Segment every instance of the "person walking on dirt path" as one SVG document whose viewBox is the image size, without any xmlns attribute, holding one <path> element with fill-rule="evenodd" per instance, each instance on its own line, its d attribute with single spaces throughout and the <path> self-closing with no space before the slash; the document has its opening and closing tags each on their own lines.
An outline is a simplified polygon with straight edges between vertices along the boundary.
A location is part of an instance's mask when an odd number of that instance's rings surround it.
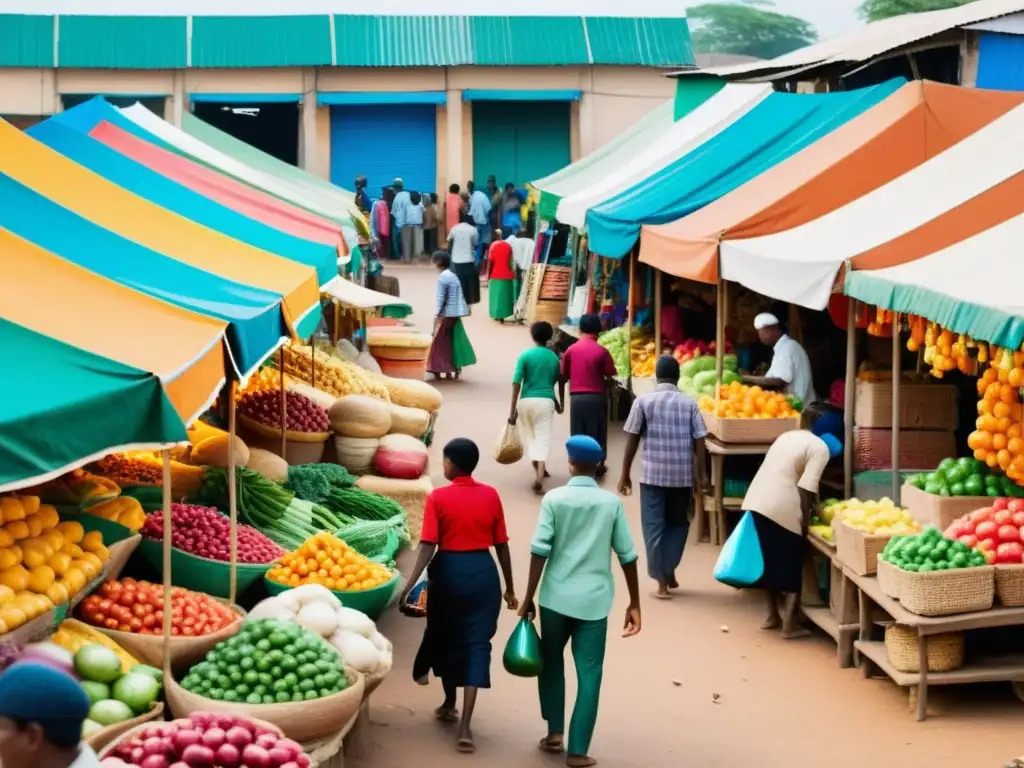
<svg viewBox="0 0 1024 768">
<path fill-rule="evenodd" d="M 515 302 L 514 293 L 514 275 L 512 246 L 501 238 L 501 229 L 495 231 L 495 240 L 488 249 L 487 266 L 489 305 L 490 318 L 502 324 L 513 315 Z"/>
<path fill-rule="evenodd" d="M 694 494 L 706 486 L 704 475 L 706 466 L 705 439 L 708 433 L 696 401 L 678 390 L 680 367 L 674 358 L 665 355 L 656 362 L 656 390 L 635 399 L 624 428 L 628 436 L 618 490 L 625 497 L 632 493 L 631 468 L 642 438 L 643 450 L 640 490 L 641 517 L 649 577 L 657 583 L 656 598 L 672 599 L 672 590 L 678 587 L 675 571 L 681 562 L 689 531 L 689 513 Z"/>
<path fill-rule="evenodd" d="M 522 416 L 522 429 L 527 446 L 527 453 L 536 474 L 532 489 L 538 494 L 543 491 L 543 481 L 550 476 L 545 467 L 550 454 L 551 436 L 554 414 L 563 412 L 563 406 L 555 392 L 555 385 L 559 378 L 560 361 L 556 353 L 548 347 L 553 335 L 553 327 L 545 321 L 534 322 L 530 329 L 534 346 L 521 354 L 517 360 L 513 377 L 512 402 L 509 423 L 515 425 Z"/>
<path fill-rule="evenodd" d="M 541 504 L 540 518 L 532 542 L 528 586 L 518 615 L 531 619 L 538 614 L 534 599 L 539 585 L 541 651 L 544 663 L 538 684 L 542 716 L 547 724 L 547 732 L 538 745 L 543 752 L 557 753 L 567 752 L 567 765 L 573 768 L 586 768 L 597 763 L 588 755 L 598 712 L 609 617 L 613 603 L 614 585 L 610 555 L 614 552 L 622 568 L 630 595 L 623 628 L 623 637 L 633 637 L 641 631 L 641 614 L 635 549 L 621 500 L 614 494 L 599 488 L 594 475 L 605 454 L 598 442 L 589 436 L 574 436 L 566 442 L 571 478 L 567 486 L 547 492 Z M 565 743 L 565 647 L 570 642 L 578 680 L 577 695 Z"/>
<path fill-rule="evenodd" d="M 800 430 L 786 432 L 775 440 L 766 455 L 743 500 L 743 509 L 752 514 L 764 564 L 763 576 L 750 588 L 765 590 L 768 612 L 762 628 L 768 630 L 781 628 L 783 639 L 796 639 L 810 633 L 799 625 L 799 607 L 803 570 L 807 546 L 806 537 L 810 519 L 817 509 L 820 479 L 830 459 L 842 453 L 842 445 L 834 435 L 817 436 L 809 430 L 821 411 L 811 405 L 804 411 Z M 783 604 L 783 614 L 779 613 L 779 604 Z"/>
<path fill-rule="evenodd" d="M 470 308 L 480 302 L 480 279 L 479 272 L 475 259 L 475 252 L 478 239 L 477 229 L 471 224 L 467 214 L 462 214 L 462 221 L 449 232 L 447 243 L 451 264 L 451 269 L 458 278 L 462 287 L 463 295 L 467 304 Z"/>
<path fill-rule="evenodd" d="M 435 716 L 444 723 L 460 722 L 456 707 L 457 689 L 463 688 L 463 710 L 455 748 L 462 753 L 476 752 L 471 726 L 478 690 L 490 688 L 491 641 L 496 631 L 502 600 L 510 610 L 518 609 L 503 505 L 495 488 L 475 481 L 472 475 L 481 457 L 477 445 L 464 437 L 447 442 L 443 450 L 444 474 L 450 485 L 431 491 L 426 503 L 417 560 L 399 605 L 404 605 L 424 570 L 428 570 L 426 630 L 413 667 L 413 679 L 426 686 L 431 671 L 441 679 L 445 697 Z M 498 572 L 489 550 L 495 549 L 506 588 L 502 595 Z"/>
<path fill-rule="evenodd" d="M 435 330 L 425 369 L 437 379 L 443 375 L 459 378 L 463 368 L 476 363 L 476 356 L 461 319 L 469 314 L 469 308 L 463 295 L 459 279 L 450 268 L 450 257 L 446 251 L 436 251 L 433 258 L 434 263 L 440 272 L 435 303 Z"/>
<path fill-rule="evenodd" d="M 601 331 L 600 318 L 594 314 L 582 315 L 579 323 L 580 337 L 562 356 L 559 395 L 559 401 L 565 403 L 565 384 L 570 384 L 570 435 L 586 435 L 595 439 L 601 447 L 603 452 L 607 453 L 608 392 L 614 381 L 616 370 L 614 361 L 607 349 L 597 344 L 597 337 Z M 603 458 L 597 469 L 597 477 L 603 477 L 607 470 Z"/>
</svg>

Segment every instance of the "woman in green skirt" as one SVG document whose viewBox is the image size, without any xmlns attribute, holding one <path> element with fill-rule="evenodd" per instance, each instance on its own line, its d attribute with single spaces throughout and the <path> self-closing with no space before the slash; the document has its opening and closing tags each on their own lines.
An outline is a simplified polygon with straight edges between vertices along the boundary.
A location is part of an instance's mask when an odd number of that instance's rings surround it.
<svg viewBox="0 0 1024 768">
<path fill-rule="evenodd" d="M 476 356 L 461 319 L 469 314 L 469 309 L 458 277 L 450 269 L 450 258 L 447 251 L 436 251 L 433 257 L 434 264 L 441 272 L 438 282 L 435 306 L 435 330 L 427 361 L 426 369 L 437 379 L 452 376 L 458 380 L 463 368 L 476 363 Z"/>
<path fill-rule="evenodd" d="M 512 248 L 509 243 L 501 239 L 501 230 L 496 230 L 495 239 L 488 252 L 488 278 L 489 314 L 491 318 L 502 323 L 513 315 L 515 306 L 515 274 L 512 259 Z"/>
</svg>

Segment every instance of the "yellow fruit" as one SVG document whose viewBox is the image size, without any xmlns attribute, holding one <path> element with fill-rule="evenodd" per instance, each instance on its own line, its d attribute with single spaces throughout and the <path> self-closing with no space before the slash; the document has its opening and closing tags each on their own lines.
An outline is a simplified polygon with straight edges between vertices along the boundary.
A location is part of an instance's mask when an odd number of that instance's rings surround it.
<svg viewBox="0 0 1024 768">
<path fill-rule="evenodd" d="M 26 513 L 25 509 L 17 497 L 9 497 L 0 498 L 0 515 L 5 523 L 11 521 L 24 520 Z"/>
<path fill-rule="evenodd" d="M 95 562 L 84 559 L 86 555 L 83 554 L 82 558 L 77 559 L 72 561 L 72 569 L 76 569 L 83 573 L 87 582 L 99 575 L 101 569 L 96 566 Z"/>
<path fill-rule="evenodd" d="M 22 565 L 16 565 L 0 570 L 0 584 L 8 587 L 16 592 L 22 591 L 27 588 L 29 573 Z"/>
<path fill-rule="evenodd" d="M 23 520 L 19 520 L 15 521 L 10 521 L 6 523 L 5 528 L 13 537 L 16 541 L 28 538 L 31 534 L 28 524 Z"/>
<path fill-rule="evenodd" d="M 103 547 L 103 541 L 102 534 L 98 531 L 92 531 L 84 535 L 81 541 L 81 545 L 82 549 L 88 552 L 95 552 L 98 548 Z"/>
<path fill-rule="evenodd" d="M 45 550 L 38 546 L 27 546 L 24 548 L 23 563 L 26 568 L 34 568 L 45 564 L 48 560 L 48 556 Z"/>
<path fill-rule="evenodd" d="M 75 544 L 81 543 L 85 537 L 85 532 L 83 526 L 78 521 L 62 521 L 55 528 L 63 534 L 66 543 L 69 542 Z"/>
<path fill-rule="evenodd" d="M 15 598 L 15 592 L 7 586 L 0 585 L 0 606 L 10 603 Z"/>
<path fill-rule="evenodd" d="M 17 498 L 24 510 L 26 515 L 31 515 L 37 513 L 42 508 L 39 497 L 35 496 L 18 496 Z"/>
<path fill-rule="evenodd" d="M 37 511 L 39 516 L 43 523 L 43 530 L 54 530 L 60 521 L 59 515 L 56 509 L 52 505 L 44 504 L 39 507 Z"/>
<path fill-rule="evenodd" d="M 47 565 L 41 565 L 31 569 L 29 573 L 28 589 L 35 593 L 46 594 L 55 581 L 56 575 L 54 569 Z"/>
<path fill-rule="evenodd" d="M 0 548 L 5 548 L 10 546 L 14 544 L 14 538 L 12 534 L 8 531 L 6 529 L 0 528 Z"/>
<path fill-rule="evenodd" d="M 65 540 L 64 544 L 61 551 L 71 555 L 74 558 L 80 557 L 84 552 L 78 544 Z"/>
<path fill-rule="evenodd" d="M 71 566 L 72 558 L 69 554 L 62 552 L 56 552 L 46 563 L 51 567 L 55 573 L 57 577 L 63 577 Z"/>
<path fill-rule="evenodd" d="M 82 555 L 81 560 L 87 562 L 92 565 L 95 571 L 95 575 L 99 575 L 102 571 L 105 560 L 97 553 L 87 552 Z M 104 554 L 106 551 L 104 547 Z"/>
<path fill-rule="evenodd" d="M 45 595 L 52 601 L 54 605 L 61 605 L 68 602 L 70 595 L 68 587 L 61 583 L 55 583 L 50 586 Z"/>
<path fill-rule="evenodd" d="M 37 537 L 43 532 L 43 521 L 39 515 L 31 515 L 26 517 L 25 522 L 29 528 L 29 537 Z"/>
<path fill-rule="evenodd" d="M 11 605 L 0 606 L 0 622 L 4 623 L 9 631 L 18 627 L 26 623 L 29 619 L 23 611 Z"/>
<path fill-rule="evenodd" d="M 61 581 L 68 588 L 70 595 L 75 595 L 83 589 L 88 581 L 84 571 L 78 566 L 73 564 L 69 569 Z"/>
<path fill-rule="evenodd" d="M 20 564 L 22 560 L 22 555 L 21 550 L 15 547 L 7 547 L 0 550 L 0 570 Z"/>
<path fill-rule="evenodd" d="M 47 542 L 54 552 L 60 552 L 64 543 L 64 537 L 58 530 L 47 530 L 42 534 L 41 538 Z"/>
</svg>

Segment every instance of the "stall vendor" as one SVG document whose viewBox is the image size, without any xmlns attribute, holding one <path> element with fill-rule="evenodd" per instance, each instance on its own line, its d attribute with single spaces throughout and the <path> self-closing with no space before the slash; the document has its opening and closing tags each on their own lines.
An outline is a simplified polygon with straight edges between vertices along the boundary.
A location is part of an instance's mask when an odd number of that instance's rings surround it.
<svg viewBox="0 0 1024 768">
<path fill-rule="evenodd" d="M 777 317 L 770 313 L 761 313 L 754 319 L 754 326 L 762 343 L 773 348 L 773 355 L 771 365 L 764 376 L 744 376 L 743 381 L 747 384 L 760 386 L 765 389 L 780 390 L 800 398 L 805 403 L 815 402 L 817 398 L 813 385 L 812 374 L 809 357 L 800 344 L 784 332 Z"/>
</svg>

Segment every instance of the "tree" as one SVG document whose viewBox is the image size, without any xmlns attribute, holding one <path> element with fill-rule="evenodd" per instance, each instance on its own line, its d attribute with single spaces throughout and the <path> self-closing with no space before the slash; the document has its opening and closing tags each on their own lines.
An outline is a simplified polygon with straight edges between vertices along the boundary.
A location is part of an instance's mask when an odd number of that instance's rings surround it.
<svg viewBox="0 0 1024 768">
<path fill-rule="evenodd" d="M 802 19 L 767 9 L 773 4 L 764 0 L 756 0 L 752 2 L 712 2 L 690 7 L 686 13 L 691 24 L 694 49 L 702 53 L 721 53 L 743 55 L 764 59 L 770 59 L 814 43 L 817 39 L 817 33 L 813 25 Z"/>
<path fill-rule="evenodd" d="M 973 0 L 865 0 L 858 8 L 859 15 L 867 22 L 873 22 L 888 18 L 906 14 L 918 13 L 946 9 L 966 4 Z"/>
</svg>

